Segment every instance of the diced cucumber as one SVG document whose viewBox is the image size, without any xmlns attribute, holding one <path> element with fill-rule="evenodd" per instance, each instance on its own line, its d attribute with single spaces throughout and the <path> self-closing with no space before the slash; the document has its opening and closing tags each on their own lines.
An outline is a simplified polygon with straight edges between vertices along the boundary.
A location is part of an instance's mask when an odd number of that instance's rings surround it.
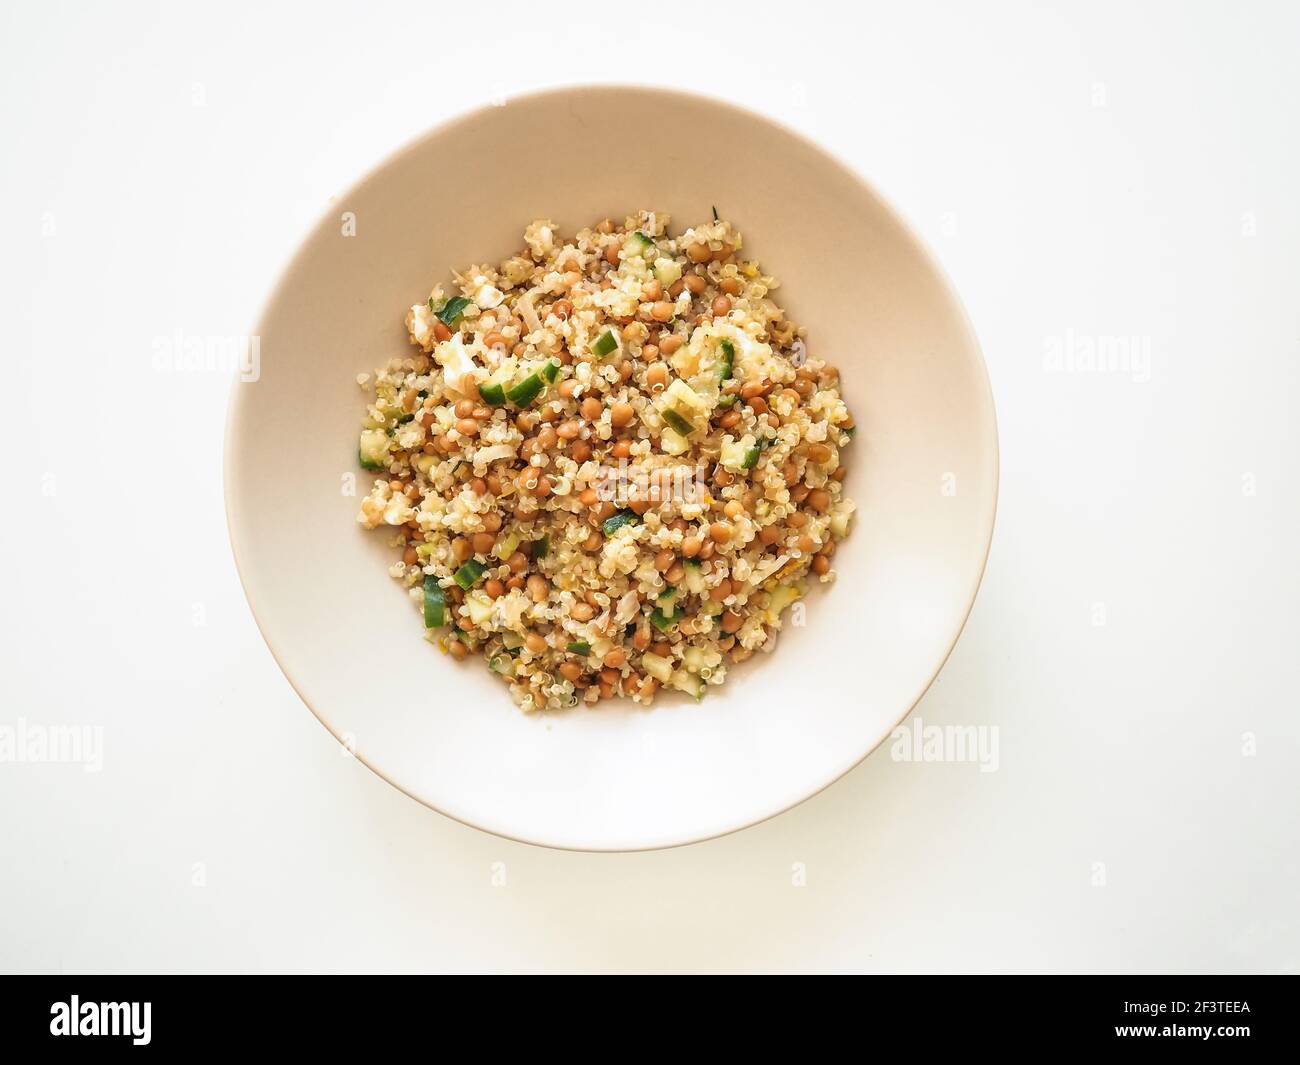
<svg viewBox="0 0 1300 1065">
<path fill-rule="evenodd" d="M 686 412 L 696 411 L 703 412 L 708 412 L 712 406 L 711 402 L 703 397 L 684 381 L 679 378 L 673 381 L 663 394 L 662 406 L 676 406 Z"/>
<path fill-rule="evenodd" d="M 654 262 L 654 275 L 664 288 L 669 288 L 682 277 L 682 266 L 672 259 L 661 257 Z"/>
<path fill-rule="evenodd" d="M 457 569 L 453 576 L 456 584 L 464 590 L 469 590 L 481 579 L 486 569 L 484 565 L 476 560 L 470 559 Z"/>
<path fill-rule="evenodd" d="M 795 585 L 780 585 L 771 592 L 767 611 L 774 621 L 781 613 L 785 609 L 800 597 L 801 593 L 799 588 Z"/>
<path fill-rule="evenodd" d="M 638 230 L 624 241 L 623 249 L 626 256 L 638 255 L 644 258 L 648 258 L 648 253 L 655 249 L 655 245 L 648 236 Z"/>
<path fill-rule="evenodd" d="M 512 630 L 508 630 L 502 633 L 502 641 L 504 646 L 509 650 L 517 650 L 523 646 L 523 637 Z"/>
<path fill-rule="evenodd" d="M 695 431 L 696 426 L 675 407 L 666 407 L 661 413 L 666 424 L 681 436 L 686 437 Z"/>
<path fill-rule="evenodd" d="M 418 544 L 416 547 L 417 554 L 421 560 L 427 560 L 436 549 L 437 545 L 433 542 L 426 541 Z"/>
<path fill-rule="evenodd" d="M 753 437 L 747 434 L 739 440 L 733 441 L 725 437 L 720 452 L 719 461 L 726 467 L 736 470 L 746 470 L 754 468 L 760 455 L 761 449 L 761 441 L 755 441 Z"/>
<path fill-rule="evenodd" d="M 387 468 L 387 458 L 391 442 L 386 433 L 380 429 L 366 429 L 361 431 L 359 440 L 358 453 L 360 465 L 366 470 L 381 470 Z"/>
<path fill-rule="evenodd" d="M 591 649 L 590 644 L 586 641 L 572 641 L 567 646 L 567 650 L 572 653 L 584 656 L 590 654 Z"/>
<path fill-rule="evenodd" d="M 637 524 L 640 520 L 639 516 L 632 510 L 623 510 L 605 519 L 602 527 L 605 537 L 611 536 L 616 531 L 624 526 Z"/>
<path fill-rule="evenodd" d="M 619 345 L 612 330 L 606 330 L 591 346 L 591 352 L 597 359 L 602 359 L 615 351 Z"/>
<path fill-rule="evenodd" d="M 506 395 L 510 402 L 516 406 L 528 406 L 542 391 L 544 387 L 542 377 L 537 373 L 531 373 L 522 380 L 507 390 Z"/>
<path fill-rule="evenodd" d="M 669 632 L 677 623 L 677 618 L 664 613 L 658 606 L 650 613 L 650 620 L 652 624 L 662 632 Z"/>
<path fill-rule="evenodd" d="M 733 393 L 725 393 L 720 396 L 716 406 L 718 408 L 727 408 L 736 403 L 738 396 Z"/>
<path fill-rule="evenodd" d="M 684 582 L 687 589 L 691 594 L 700 595 L 705 594 L 706 586 L 700 564 L 694 560 L 686 560 Z"/>
<path fill-rule="evenodd" d="M 660 445 L 663 451 L 670 455 L 680 455 L 690 450 L 690 443 L 681 435 L 669 427 L 662 431 L 660 438 Z"/>
<path fill-rule="evenodd" d="M 424 597 L 424 620 L 426 628 L 442 627 L 446 623 L 445 594 L 435 575 L 425 575 L 423 587 Z"/>
<path fill-rule="evenodd" d="M 501 366 L 479 385 L 479 393 L 484 401 L 493 406 L 499 406 L 504 404 L 506 400 L 506 391 L 514 372 L 513 360 Z"/>
<path fill-rule="evenodd" d="M 515 672 L 515 662 L 513 657 L 505 653 L 492 656 L 489 660 L 489 668 L 493 671 L 508 677 L 513 676 Z"/>
<path fill-rule="evenodd" d="M 705 651 L 701 648 L 693 646 L 687 646 L 683 651 L 683 666 L 688 672 L 699 674 L 703 669 L 707 668 L 704 661 Z"/>
<path fill-rule="evenodd" d="M 560 367 L 559 361 L 555 359 L 550 359 L 543 366 L 541 372 L 542 376 L 546 383 L 553 383 L 556 379 L 559 373 Z"/>
<path fill-rule="evenodd" d="M 658 595 L 656 601 L 659 609 L 666 618 L 674 618 L 676 611 L 676 602 L 678 595 L 677 589 L 669 585 Z"/>
<path fill-rule="evenodd" d="M 703 698 L 705 690 L 705 682 L 699 676 L 683 670 L 676 670 L 671 676 L 670 685 L 690 695 L 698 701 Z"/>
<path fill-rule="evenodd" d="M 720 358 L 717 365 L 717 380 L 720 385 L 732 377 L 734 364 L 735 352 L 734 345 L 731 340 L 723 338 L 720 343 Z"/>
<path fill-rule="evenodd" d="M 472 622 L 476 625 L 481 626 L 491 618 L 493 611 L 493 603 L 484 593 L 474 593 L 467 597 L 466 602 Z"/>
<path fill-rule="evenodd" d="M 673 671 L 671 662 L 667 658 L 648 652 L 643 654 L 640 661 L 647 673 L 663 684 L 668 683 L 672 676 Z"/>
<path fill-rule="evenodd" d="M 516 550 L 520 541 L 519 535 L 515 532 L 511 532 L 501 539 L 493 549 L 493 554 L 499 559 L 503 561 L 509 558 Z"/>
<path fill-rule="evenodd" d="M 720 449 L 719 462 L 725 467 L 738 470 L 743 468 L 746 449 L 742 441 L 733 440 L 725 437 Z"/>
</svg>

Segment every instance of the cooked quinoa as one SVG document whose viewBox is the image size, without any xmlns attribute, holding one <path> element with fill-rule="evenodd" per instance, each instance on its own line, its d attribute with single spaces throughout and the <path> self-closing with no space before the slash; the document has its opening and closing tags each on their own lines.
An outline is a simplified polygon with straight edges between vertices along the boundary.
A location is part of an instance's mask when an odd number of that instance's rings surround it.
<svg viewBox="0 0 1300 1065">
<path fill-rule="evenodd" d="M 647 705 L 664 685 L 701 698 L 709 686 L 723 684 L 729 664 L 773 648 L 784 611 L 804 595 L 809 581 L 832 581 L 831 557 L 855 507 L 842 492 L 842 456 L 855 424 L 840 395 L 837 371 L 807 352 L 805 334 L 770 297 L 778 282 L 740 255 L 743 239 L 730 223 L 718 219 L 670 237 L 668 215 L 642 211 L 619 224 L 607 219 L 565 241 L 553 221 L 537 220 L 524 230 L 525 247 L 496 266 L 473 266 L 455 277 L 454 294 L 438 286 L 406 315 L 413 352 L 356 381 L 373 393 L 358 446 L 362 466 L 380 473 L 357 515 L 365 528 L 387 527 L 401 556 L 390 570 L 423 613 L 428 638 L 458 660 L 481 653 L 525 711 L 560 708 L 623 695 Z"/>
</svg>

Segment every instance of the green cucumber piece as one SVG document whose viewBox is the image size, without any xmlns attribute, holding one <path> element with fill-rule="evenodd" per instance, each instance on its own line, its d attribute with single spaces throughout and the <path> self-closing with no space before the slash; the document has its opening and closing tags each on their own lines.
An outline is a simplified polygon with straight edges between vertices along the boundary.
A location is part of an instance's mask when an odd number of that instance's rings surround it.
<svg viewBox="0 0 1300 1065">
<path fill-rule="evenodd" d="M 592 354 L 597 358 L 604 358 L 617 349 L 617 340 L 611 330 L 607 330 L 592 344 L 591 349 Z"/>
<path fill-rule="evenodd" d="M 472 559 L 463 564 L 453 575 L 456 584 L 464 590 L 468 591 L 481 579 L 487 567 L 476 560 Z"/>
<path fill-rule="evenodd" d="M 700 564 L 695 560 L 686 560 L 684 581 L 688 591 L 693 594 L 702 595 L 706 594 L 706 587 Z"/>
<path fill-rule="evenodd" d="M 559 375 L 560 364 L 557 360 L 551 359 L 542 368 L 542 375 L 547 384 L 553 383 Z"/>
<path fill-rule="evenodd" d="M 676 607 L 676 601 L 678 594 L 677 589 L 669 585 L 658 595 L 656 601 L 659 609 L 666 618 L 674 618 L 677 612 Z"/>
<path fill-rule="evenodd" d="M 745 450 L 741 469 L 753 469 L 757 462 L 760 454 L 761 448 L 757 443 Z"/>
<path fill-rule="evenodd" d="M 586 641 L 574 641 L 567 644 L 567 650 L 571 653 L 587 656 L 591 651 L 590 644 Z"/>
<path fill-rule="evenodd" d="M 668 407 L 662 411 L 663 420 L 675 431 L 683 436 L 688 436 L 696 430 L 694 424 L 681 414 L 676 408 Z"/>
<path fill-rule="evenodd" d="M 491 670 L 507 677 L 512 677 L 515 673 L 515 661 L 513 657 L 507 654 L 496 654 L 489 659 L 488 663 Z"/>
<path fill-rule="evenodd" d="M 650 621 L 662 632 L 669 632 L 677 623 L 677 619 L 664 614 L 657 606 L 650 615 Z"/>
<path fill-rule="evenodd" d="M 541 376 L 536 373 L 532 373 L 506 391 L 506 395 L 512 404 L 519 406 L 528 406 L 542 391 L 544 386 Z"/>
<path fill-rule="evenodd" d="M 376 429 L 361 430 L 358 447 L 358 460 L 363 469 L 375 471 L 386 469 L 388 452 L 390 445 L 389 436 L 382 430 Z"/>
<path fill-rule="evenodd" d="M 479 394 L 484 401 L 491 406 L 501 406 L 506 402 L 505 388 L 499 383 L 490 381 L 479 385 Z"/>
<path fill-rule="evenodd" d="M 626 255 L 639 255 L 647 258 L 647 252 L 655 248 L 655 244 L 643 233 L 637 230 L 625 242 L 623 248 Z"/>
<path fill-rule="evenodd" d="M 735 357 L 735 349 L 731 340 L 724 338 L 720 344 L 721 357 L 717 369 L 717 378 L 720 385 L 732 377 Z"/>
<path fill-rule="evenodd" d="M 426 628 L 441 627 L 446 624 L 445 594 L 435 575 L 425 575 L 423 587 L 424 599 L 424 620 Z"/>
</svg>

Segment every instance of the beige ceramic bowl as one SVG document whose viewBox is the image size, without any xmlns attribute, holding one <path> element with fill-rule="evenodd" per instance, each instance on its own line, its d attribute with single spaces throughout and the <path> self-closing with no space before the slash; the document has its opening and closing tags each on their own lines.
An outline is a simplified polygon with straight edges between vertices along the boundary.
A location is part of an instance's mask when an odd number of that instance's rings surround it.
<svg viewBox="0 0 1300 1065">
<path fill-rule="evenodd" d="M 284 272 L 260 319 L 260 377 L 235 385 L 226 444 L 228 523 L 241 579 L 261 630 L 288 679 L 325 726 L 383 778 L 437 811 L 506 837 L 558 847 L 605 850 L 655 848 L 700 840 L 753 824 L 792 806 L 836 780 L 881 742 L 927 689 L 951 650 L 971 607 L 986 559 L 994 519 L 998 468 L 994 409 L 978 344 L 954 294 L 915 237 L 860 177 L 794 132 L 726 103 L 657 89 L 583 86 L 529 96 L 446 123 L 390 158 L 337 201 Z M 424 641 L 420 616 L 386 571 L 396 556 L 383 533 L 364 533 L 353 517 L 368 476 L 356 466 L 356 440 L 366 398 L 353 379 L 408 348 L 403 315 L 454 267 L 501 259 L 519 247 L 526 222 L 554 218 L 565 231 L 644 207 L 671 213 L 675 232 L 709 217 L 713 205 L 744 232 L 745 250 L 784 282 L 778 296 L 795 320 L 808 326 L 810 352 L 837 364 L 859 431 L 849 454 L 846 489 L 860 507 L 850 536 L 835 555 L 838 582 L 809 596 L 806 626 L 783 631 L 776 651 L 744 665 L 699 705 L 669 696 L 648 710 L 620 700 L 565 713 L 525 716 L 480 660 L 456 663 Z M 629 130 L 660 129 L 652 155 L 628 150 Z"/>
</svg>

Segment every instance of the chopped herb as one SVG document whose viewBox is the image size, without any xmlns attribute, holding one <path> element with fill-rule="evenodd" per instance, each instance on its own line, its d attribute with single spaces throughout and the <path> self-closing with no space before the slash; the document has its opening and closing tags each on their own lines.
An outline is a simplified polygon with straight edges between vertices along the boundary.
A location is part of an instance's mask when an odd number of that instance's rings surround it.
<svg viewBox="0 0 1300 1065">
<path fill-rule="evenodd" d="M 608 537 L 623 526 L 637 524 L 640 520 L 639 516 L 631 510 L 623 510 L 606 519 L 603 524 L 604 535 Z"/>
<path fill-rule="evenodd" d="M 440 310 L 436 312 L 436 317 L 449 327 L 453 327 L 471 302 L 468 298 L 457 296 L 448 300 Z"/>
<path fill-rule="evenodd" d="M 549 552 L 549 536 L 545 536 L 533 542 L 533 550 L 534 558 L 539 560 L 545 558 Z"/>
<path fill-rule="evenodd" d="M 712 208 L 712 217 L 715 222 L 719 221 L 719 216 L 715 205 Z"/>
<path fill-rule="evenodd" d="M 590 644 L 586 641 L 574 641 L 567 644 L 567 650 L 572 653 L 582 655 L 586 655 L 590 653 Z"/>
</svg>

